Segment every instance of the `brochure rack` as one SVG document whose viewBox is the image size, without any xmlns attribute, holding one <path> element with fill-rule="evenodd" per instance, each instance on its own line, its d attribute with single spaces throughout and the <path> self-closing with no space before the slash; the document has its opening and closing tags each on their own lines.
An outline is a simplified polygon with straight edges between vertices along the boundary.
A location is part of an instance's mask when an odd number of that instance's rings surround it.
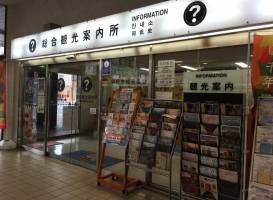
<svg viewBox="0 0 273 200">
<path fill-rule="evenodd" d="M 172 159 L 176 143 L 182 120 L 182 101 L 161 100 L 145 99 L 140 104 L 133 125 L 126 154 L 126 173 L 128 173 L 130 167 L 138 168 L 145 171 L 146 173 L 162 175 L 169 177 L 169 185 L 167 189 L 163 188 L 168 191 L 170 199 L 172 198 Z"/>
<path fill-rule="evenodd" d="M 197 199 L 209 199 L 238 200 L 242 198 L 244 159 L 243 146 L 244 148 L 244 119 L 243 110 L 244 98 L 243 94 L 217 93 L 184 93 L 184 107 L 182 137 L 181 160 L 181 186 L 180 199 L 183 197 L 189 197 Z"/>
<path fill-rule="evenodd" d="M 132 121 L 134 120 L 137 109 L 140 99 L 140 93 L 139 89 L 127 88 L 123 88 L 113 92 L 112 95 L 108 110 L 107 122 L 103 136 L 101 147 L 97 177 L 97 185 L 107 185 L 115 189 L 120 190 L 125 193 L 127 189 L 131 188 L 139 183 L 138 179 L 132 177 L 128 177 L 128 173 L 123 174 L 111 172 L 107 174 L 103 174 L 103 163 L 105 156 L 105 152 L 107 144 L 111 144 L 124 146 L 128 144 L 129 135 L 132 125 Z"/>
<path fill-rule="evenodd" d="M 273 178 L 272 174 L 273 168 L 273 111 L 273 97 L 265 97 L 263 98 L 259 98 L 257 103 L 258 107 L 256 114 L 255 127 L 255 134 L 253 144 L 252 158 L 251 171 L 250 183 L 249 187 L 248 200 L 269 200 L 273 199 Z"/>
</svg>

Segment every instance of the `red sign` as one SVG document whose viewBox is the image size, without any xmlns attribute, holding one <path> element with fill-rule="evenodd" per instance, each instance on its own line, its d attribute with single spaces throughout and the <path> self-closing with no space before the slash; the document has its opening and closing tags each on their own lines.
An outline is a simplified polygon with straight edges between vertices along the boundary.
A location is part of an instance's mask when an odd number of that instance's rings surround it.
<svg viewBox="0 0 273 200">
<path fill-rule="evenodd" d="M 0 128 L 2 129 L 6 128 L 6 63 L 4 62 L 0 62 Z"/>
<path fill-rule="evenodd" d="M 257 97 L 267 95 L 273 95 L 273 35 L 255 35 L 253 49 L 253 56 L 252 79 L 252 83 L 254 91 L 255 96 Z"/>
</svg>

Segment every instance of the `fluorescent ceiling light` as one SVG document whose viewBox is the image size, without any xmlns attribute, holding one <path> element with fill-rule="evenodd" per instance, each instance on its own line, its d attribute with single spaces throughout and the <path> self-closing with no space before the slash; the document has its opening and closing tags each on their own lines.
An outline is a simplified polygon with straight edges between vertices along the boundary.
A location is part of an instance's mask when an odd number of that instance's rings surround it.
<svg viewBox="0 0 273 200">
<path fill-rule="evenodd" d="M 177 64 L 183 63 L 183 61 L 182 61 L 178 60 L 174 62 Z"/>
<path fill-rule="evenodd" d="M 147 68 L 138 68 L 141 70 L 145 71 L 149 71 L 149 69 Z"/>
<path fill-rule="evenodd" d="M 179 66 L 182 68 L 194 71 L 198 70 L 198 69 L 188 66 L 184 65 L 186 66 Z"/>
<path fill-rule="evenodd" d="M 246 63 L 242 62 L 236 62 L 235 64 L 241 67 L 242 68 L 248 68 L 248 65 Z"/>
</svg>

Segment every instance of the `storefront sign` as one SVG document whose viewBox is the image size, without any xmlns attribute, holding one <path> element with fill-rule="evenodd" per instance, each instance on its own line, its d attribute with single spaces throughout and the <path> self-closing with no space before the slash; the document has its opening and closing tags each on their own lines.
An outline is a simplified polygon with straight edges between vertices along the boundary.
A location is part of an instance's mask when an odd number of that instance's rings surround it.
<svg viewBox="0 0 273 200">
<path fill-rule="evenodd" d="M 199 93 L 244 93 L 244 91 L 246 84 L 245 85 L 246 80 L 247 74 L 246 75 L 247 70 L 224 70 L 220 71 L 213 71 L 191 72 L 185 72 L 184 74 L 183 87 L 184 92 Z"/>
<path fill-rule="evenodd" d="M 57 85 L 58 91 L 58 92 L 62 92 L 65 88 L 65 82 L 63 78 L 59 78 L 58 81 Z"/>
<path fill-rule="evenodd" d="M 82 84 L 82 90 L 85 92 L 89 92 L 92 88 L 92 81 L 89 77 L 85 77 L 84 79 L 83 77 Z"/>
<path fill-rule="evenodd" d="M 188 0 L 172 0 L 153 5 L 109 16 L 64 27 L 23 37 L 12 40 L 11 51 L 11 58 L 16 59 L 56 54 L 114 46 L 130 44 L 140 42 L 164 39 L 193 34 L 209 32 L 226 29 L 232 29 L 244 26 L 249 26 L 273 22 L 273 5 L 271 0 L 219 0 L 215 1 L 209 0 L 202 0 L 198 1 Z"/>
<path fill-rule="evenodd" d="M 255 96 L 257 97 L 265 95 L 273 95 L 273 35 L 256 35 L 254 39 L 253 53 L 253 57 L 252 66 L 253 64 L 252 73 L 252 83 L 254 91 Z"/>
<path fill-rule="evenodd" d="M 112 72 L 111 68 L 112 68 L 111 64 L 111 60 L 105 60 L 103 61 L 102 70 L 102 75 L 111 75 L 111 70 Z"/>
</svg>

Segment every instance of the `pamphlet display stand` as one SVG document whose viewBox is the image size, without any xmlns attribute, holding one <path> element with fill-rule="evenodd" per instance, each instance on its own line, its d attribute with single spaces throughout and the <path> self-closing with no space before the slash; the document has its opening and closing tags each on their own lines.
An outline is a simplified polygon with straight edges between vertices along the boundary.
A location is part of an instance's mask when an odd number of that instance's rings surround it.
<svg viewBox="0 0 273 200">
<path fill-rule="evenodd" d="M 232 200 L 238 200 L 242 198 L 244 159 L 243 149 L 244 145 L 244 117 L 243 113 L 244 98 L 243 94 L 219 93 L 184 93 L 184 107 L 182 137 L 181 160 L 181 187 L 180 198 L 185 197 L 189 197 L 197 199 Z"/>
<path fill-rule="evenodd" d="M 110 101 L 106 125 L 101 146 L 101 152 L 99 160 L 99 164 L 97 176 L 97 185 L 107 185 L 115 189 L 120 190 L 124 193 L 130 188 L 138 184 L 139 182 L 137 178 L 128 177 L 128 173 L 123 174 L 111 172 L 107 174 L 103 174 L 103 164 L 105 156 L 105 152 L 107 144 L 111 144 L 125 146 L 127 145 L 130 131 L 132 126 L 132 121 L 134 120 L 137 109 L 140 99 L 140 93 L 139 89 L 127 88 L 122 88 L 124 89 L 117 90 L 112 93 L 111 101 Z"/>
<path fill-rule="evenodd" d="M 145 99 L 140 104 L 135 118 L 130 136 L 126 154 L 126 173 L 128 173 L 129 167 L 137 168 L 143 170 L 147 173 L 169 176 L 169 186 L 167 189 L 171 200 L 172 196 L 172 159 L 177 138 L 178 132 L 179 132 L 182 118 L 182 101 L 161 100 Z"/>
<path fill-rule="evenodd" d="M 258 107 L 256 115 L 255 129 L 255 133 L 253 146 L 250 183 L 248 196 L 248 200 L 273 200 L 273 178 L 272 174 L 273 168 L 273 97 L 268 97 L 266 98 L 258 98 Z"/>
</svg>

